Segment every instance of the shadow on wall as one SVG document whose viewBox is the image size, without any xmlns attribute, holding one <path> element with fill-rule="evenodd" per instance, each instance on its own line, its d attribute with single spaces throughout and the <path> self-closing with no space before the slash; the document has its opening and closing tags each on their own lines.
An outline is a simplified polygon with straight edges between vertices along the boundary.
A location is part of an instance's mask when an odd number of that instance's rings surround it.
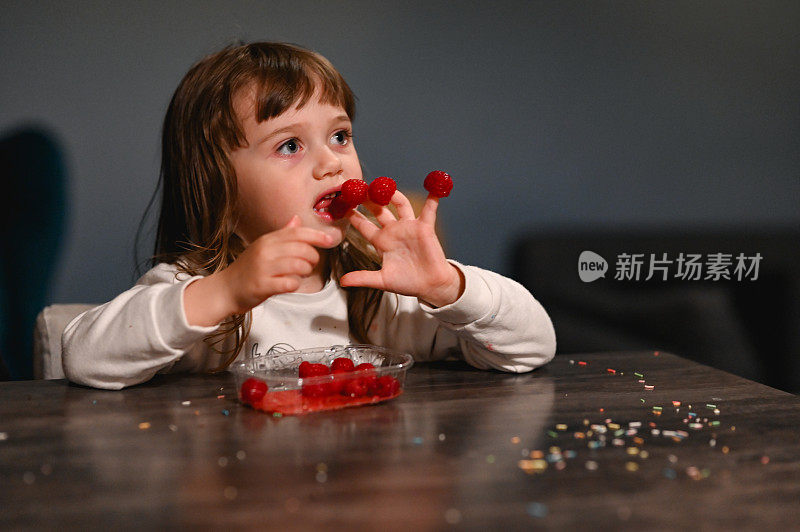
<svg viewBox="0 0 800 532">
<path fill-rule="evenodd" d="M 557 334 L 559 354 L 616 350 L 662 350 L 794 393 L 800 392 L 800 232 L 791 230 L 723 232 L 719 231 L 629 233 L 597 232 L 532 234 L 519 239 L 515 247 L 511 274 L 540 300 L 552 317 Z M 579 259 L 586 250 L 597 255 L 583 255 L 584 281 L 579 277 Z M 603 277 L 599 277 L 605 261 L 608 265 Z"/>
<path fill-rule="evenodd" d="M 0 167 L 6 199 L 0 213 L 1 218 L 2 246 L 0 265 L 0 379 L 33 379 L 32 339 L 35 319 L 39 311 L 45 306 L 62 240 L 66 215 L 66 186 L 67 176 L 62 151 L 52 134 L 40 127 L 21 127 L 0 137 Z"/>
</svg>

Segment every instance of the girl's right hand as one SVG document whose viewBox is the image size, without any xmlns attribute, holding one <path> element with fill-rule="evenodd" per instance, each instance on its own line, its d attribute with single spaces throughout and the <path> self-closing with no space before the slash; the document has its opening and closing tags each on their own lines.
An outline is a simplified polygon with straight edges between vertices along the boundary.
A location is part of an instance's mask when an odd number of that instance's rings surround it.
<svg viewBox="0 0 800 532">
<path fill-rule="evenodd" d="M 329 247 L 332 242 L 331 237 L 319 230 L 301 226 L 300 217 L 294 216 L 285 227 L 262 236 L 253 241 L 237 259 L 225 269 L 191 283 L 184 292 L 184 309 L 189 325 L 212 326 L 218 324 L 231 315 L 244 313 L 273 295 L 295 291 L 299 288 L 303 279 L 311 275 L 320 259 L 318 248 Z"/>
</svg>

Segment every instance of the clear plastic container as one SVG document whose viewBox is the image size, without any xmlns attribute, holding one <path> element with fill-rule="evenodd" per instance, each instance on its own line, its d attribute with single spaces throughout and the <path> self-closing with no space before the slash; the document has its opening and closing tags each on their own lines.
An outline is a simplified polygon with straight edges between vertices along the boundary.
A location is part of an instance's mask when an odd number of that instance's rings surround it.
<svg viewBox="0 0 800 532">
<path fill-rule="evenodd" d="M 240 402 L 258 410 L 285 415 L 296 415 L 382 402 L 398 397 L 403 391 L 406 372 L 414 363 L 410 355 L 371 345 L 356 344 L 312 348 L 281 353 L 250 356 L 243 361 L 232 366 Z M 300 363 L 324 364 L 329 367 L 337 357 L 352 360 L 354 366 L 364 363 L 372 364 L 374 369 L 340 372 L 310 377 L 299 378 Z"/>
</svg>

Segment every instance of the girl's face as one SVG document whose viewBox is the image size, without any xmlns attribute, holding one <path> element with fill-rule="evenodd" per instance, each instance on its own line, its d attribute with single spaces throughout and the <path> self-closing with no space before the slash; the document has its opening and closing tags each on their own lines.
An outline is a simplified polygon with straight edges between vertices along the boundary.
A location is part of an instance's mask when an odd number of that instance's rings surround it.
<svg viewBox="0 0 800 532">
<path fill-rule="evenodd" d="M 237 177 L 239 198 L 239 223 L 236 231 L 248 244 L 264 234 L 281 228 L 287 224 L 293 215 L 297 214 L 305 226 L 321 230 L 333 237 L 334 246 L 342 242 L 348 221 L 344 219 L 333 220 L 327 209 L 331 195 L 340 191 L 342 183 L 348 179 L 362 179 L 362 171 L 353 143 L 351 122 L 342 107 L 321 103 L 316 93 L 301 109 L 293 107 L 277 117 L 258 123 L 255 118 L 254 94 L 243 90 L 233 102 L 247 141 L 246 146 L 235 149 L 229 156 Z"/>
</svg>

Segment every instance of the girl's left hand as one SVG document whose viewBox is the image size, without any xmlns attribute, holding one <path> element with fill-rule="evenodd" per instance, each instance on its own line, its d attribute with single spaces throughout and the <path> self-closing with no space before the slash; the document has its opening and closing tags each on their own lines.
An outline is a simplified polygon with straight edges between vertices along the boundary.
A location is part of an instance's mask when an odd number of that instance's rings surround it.
<svg viewBox="0 0 800 532">
<path fill-rule="evenodd" d="M 397 190 L 391 201 L 398 213 L 397 217 L 386 207 L 367 202 L 367 206 L 376 218 L 378 225 L 356 210 L 352 210 L 347 216 L 352 224 L 374 247 L 382 257 L 382 268 L 377 271 L 360 270 L 345 274 L 340 281 L 341 286 L 356 286 L 369 287 L 414 297 L 433 307 L 441 307 L 455 302 L 464 291 L 464 277 L 460 270 L 447 261 L 434 228 L 439 198 L 428 196 L 418 219 L 406 196 Z"/>
</svg>

